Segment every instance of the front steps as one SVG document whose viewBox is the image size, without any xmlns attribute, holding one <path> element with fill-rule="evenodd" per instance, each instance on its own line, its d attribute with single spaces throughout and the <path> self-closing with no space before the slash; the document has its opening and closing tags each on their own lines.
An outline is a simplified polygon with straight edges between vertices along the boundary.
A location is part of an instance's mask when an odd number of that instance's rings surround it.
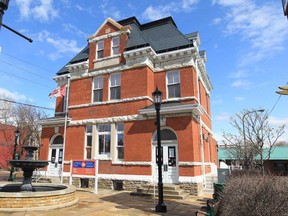
<svg viewBox="0 0 288 216">
<path fill-rule="evenodd" d="M 163 195 L 165 199 L 184 199 L 188 197 L 189 195 L 190 194 L 186 192 L 182 189 L 181 189 L 179 185 L 169 184 L 164 184 L 163 187 Z M 145 196 L 149 196 L 153 197 L 155 193 L 155 196 L 156 197 L 158 197 L 158 186 L 156 183 L 155 188 L 155 192 L 154 191 L 154 186 L 152 185 L 142 185 L 140 189 L 139 187 L 136 192 L 132 192 L 131 195 Z"/>
</svg>

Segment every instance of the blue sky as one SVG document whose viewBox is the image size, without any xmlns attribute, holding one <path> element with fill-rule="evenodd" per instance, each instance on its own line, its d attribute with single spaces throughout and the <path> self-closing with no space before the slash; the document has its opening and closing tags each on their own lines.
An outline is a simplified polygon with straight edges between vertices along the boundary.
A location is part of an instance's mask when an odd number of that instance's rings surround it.
<svg viewBox="0 0 288 216">
<path fill-rule="evenodd" d="M 281 0 L 177 0 L 140 1 L 130 0 L 119 1 L 115 0 L 87 0 L 83 1 L 67 0 L 11 0 L 8 8 L 3 17 L 3 23 L 33 39 L 33 43 L 28 42 L 22 38 L 2 27 L 0 34 L 0 95 L 5 94 L 20 102 L 27 102 L 40 106 L 54 108 L 55 99 L 49 99 L 48 94 L 57 86 L 52 79 L 59 70 L 87 44 L 87 37 L 93 34 L 108 16 L 118 21 L 135 15 L 141 24 L 168 16 L 172 16 L 179 29 L 183 34 L 199 31 L 201 42 L 201 49 L 206 50 L 208 59 L 206 67 L 213 86 L 211 94 L 211 105 L 214 135 L 217 140 L 221 140 L 222 131 L 231 131 L 229 117 L 246 109 L 254 109 L 263 108 L 271 114 L 269 120 L 272 127 L 276 127 L 281 124 L 288 124 L 288 96 L 280 96 L 275 93 L 279 86 L 287 85 L 288 45 L 288 20 L 283 14 Z M 282 138 L 287 141 L 288 133 Z"/>
</svg>

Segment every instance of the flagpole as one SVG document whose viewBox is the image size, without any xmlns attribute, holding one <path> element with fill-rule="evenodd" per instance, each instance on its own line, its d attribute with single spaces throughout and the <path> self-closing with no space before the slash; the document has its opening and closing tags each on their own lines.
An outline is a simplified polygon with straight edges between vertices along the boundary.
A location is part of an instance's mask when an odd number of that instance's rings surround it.
<svg viewBox="0 0 288 216">
<path fill-rule="evenodd" d="M 64 170 L 65 156 L 66 140 L 67 123 L 68 115 L 68 107 L 69 101 L 70 85 L 70 74 L 68 74 L 67 78 L 67 82 L 66 97 L 65 114 L 64 132 L 63 145 L 62 159 L 61 176 L 61 184 L 63 184 L 63 174 Z"/>
</svg>

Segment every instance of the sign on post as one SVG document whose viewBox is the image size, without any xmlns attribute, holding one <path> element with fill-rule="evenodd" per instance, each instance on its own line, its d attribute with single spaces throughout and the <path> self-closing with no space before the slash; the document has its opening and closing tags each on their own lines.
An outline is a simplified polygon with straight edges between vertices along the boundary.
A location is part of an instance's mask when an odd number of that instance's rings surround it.
<svg viewBox="0 0 288 216">
<path fill-rule="evenodd" d="M 70 179 L 69 181 L 71 186 L 72 182 L 72 176 L 74 175 L 89 176 L 93 176 L 95 179 L 94 189 L 94 193 L 97 194 L 98 192 L 98 169 L 99 163 L 98 159 L 96 160 L 71 160 L 70 171 Z"/>
<path fill-rule="evenodd" d="M 77 175 L 90 175 L 95 176 L 96 173 L 95 170 L 96 165 L 94 160 L 77 160 L 72 162 L 72 174 Z"/>
</svg>

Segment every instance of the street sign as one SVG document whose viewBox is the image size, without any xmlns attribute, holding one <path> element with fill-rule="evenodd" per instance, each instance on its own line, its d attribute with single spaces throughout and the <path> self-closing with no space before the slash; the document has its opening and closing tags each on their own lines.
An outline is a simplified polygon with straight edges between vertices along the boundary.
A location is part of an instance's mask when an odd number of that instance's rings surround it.
<svg viewBox="0 0 288 216">
<path fill-rule="evenodd" d="M 288 95 L 288 90 L 285 90 L 281 91 L 276 91 L 277 94 L 284 95 Z"/>
<path fill-rule="evenodd" d="M 287 15 L 288 17 L 288 0 L 282 0 L 283 9 L 285 17 Z"/>
<path fill-rule="evenodd" d="M 279 86 L 281 87 L 277 87 L 282 90 L 287 90 L 288 92 L 288 86 Z"/>
<path fill-rule="evenodd" d="M 95 170 L 96 164 L 94 160 L 76 160 L 72 162 L 72 174 L 81 175 L 90 175 L 95 176 Z"/>
</svg>

